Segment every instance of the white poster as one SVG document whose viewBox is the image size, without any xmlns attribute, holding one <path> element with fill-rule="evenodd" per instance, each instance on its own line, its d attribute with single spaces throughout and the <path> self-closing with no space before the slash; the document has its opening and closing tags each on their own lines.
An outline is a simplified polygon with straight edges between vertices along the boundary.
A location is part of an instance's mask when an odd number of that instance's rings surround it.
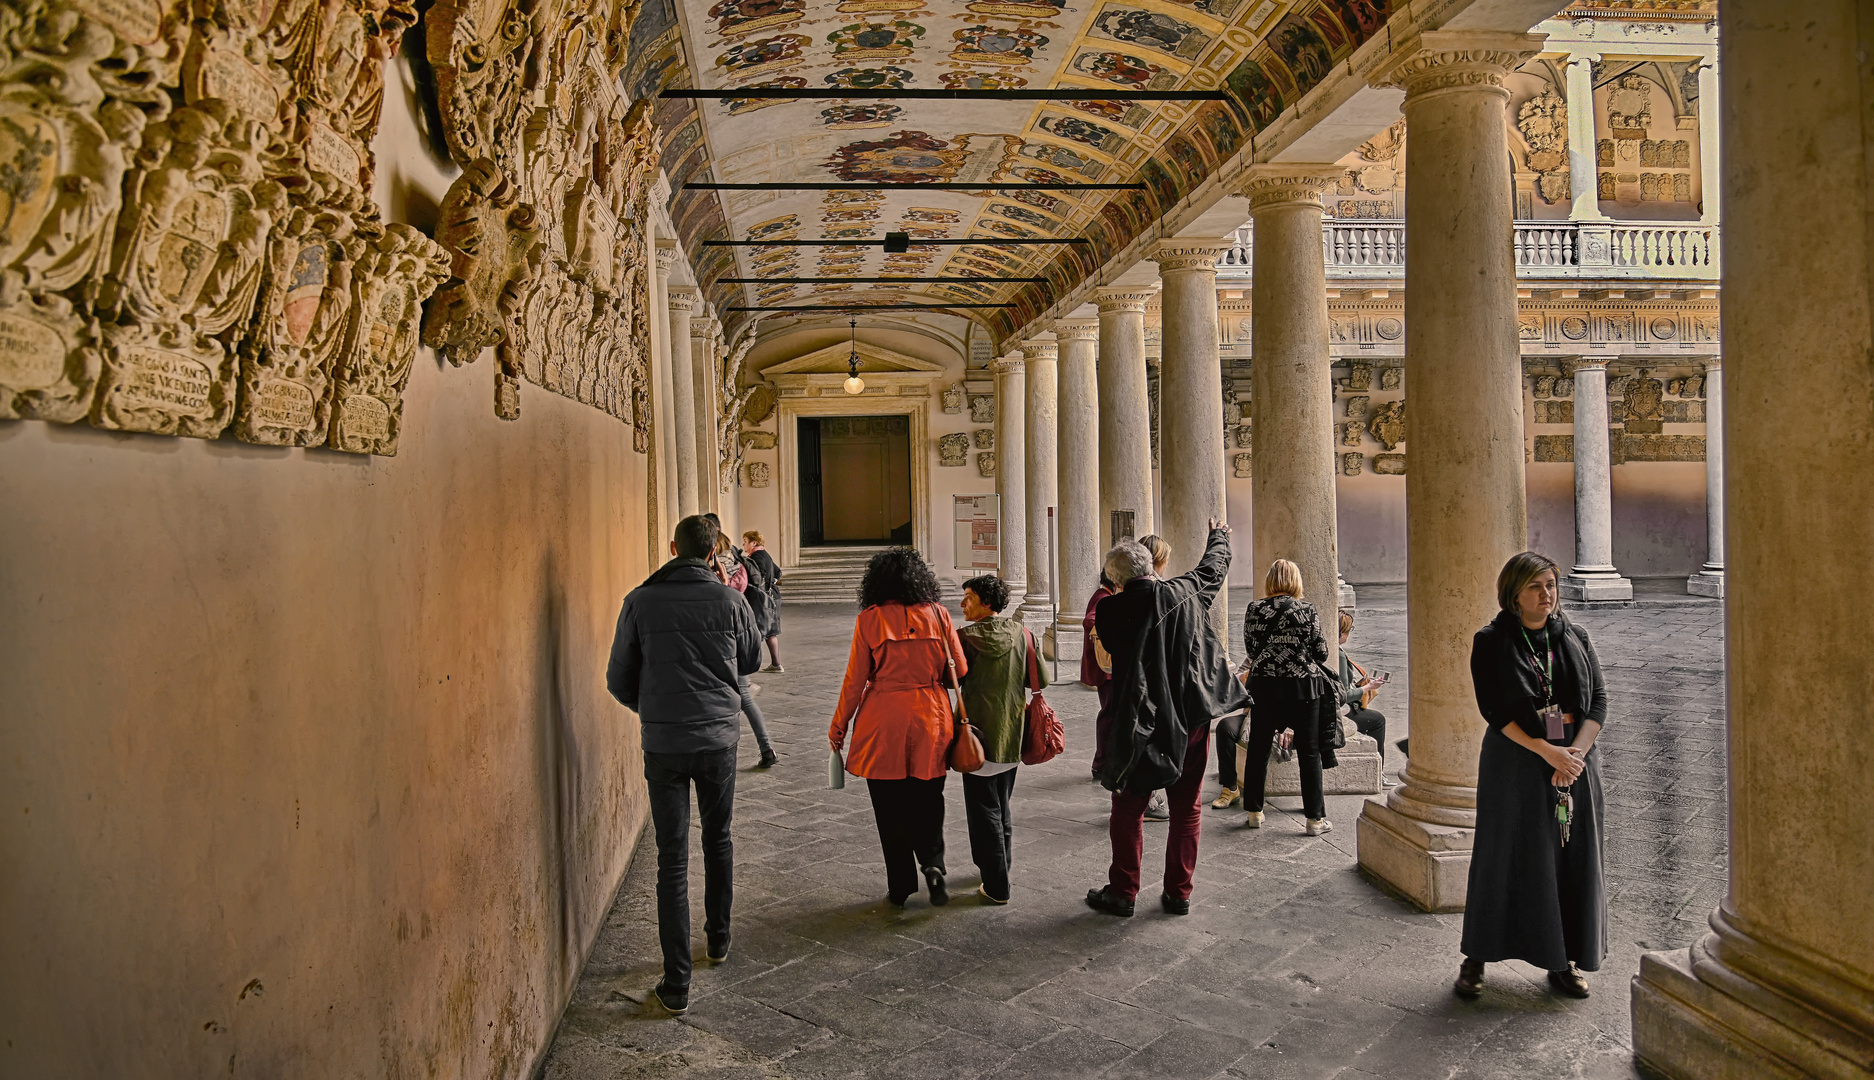
<svg viewBox="0 0 1874 1080">
<path fill-rule="evenodd" d="M 999 525 L 1000 503 L 998 494 L 954 495 L 954 546 L 956 553 L 956 569 L 995 573 L 999 567 Z"/>
</svg>

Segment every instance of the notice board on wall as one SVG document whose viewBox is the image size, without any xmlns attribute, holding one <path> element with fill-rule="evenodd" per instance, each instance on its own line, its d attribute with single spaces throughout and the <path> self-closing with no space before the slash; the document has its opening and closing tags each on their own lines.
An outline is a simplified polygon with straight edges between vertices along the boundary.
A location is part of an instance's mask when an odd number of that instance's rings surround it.
<svg viewBox="0 0 1874 1080">
<path fill-rule="evenodd" d="M 954 529 L 955 569 L 994 572 L 999 569 L 1000 496 L 996 494 L 954 495 Z"/>
</svg>

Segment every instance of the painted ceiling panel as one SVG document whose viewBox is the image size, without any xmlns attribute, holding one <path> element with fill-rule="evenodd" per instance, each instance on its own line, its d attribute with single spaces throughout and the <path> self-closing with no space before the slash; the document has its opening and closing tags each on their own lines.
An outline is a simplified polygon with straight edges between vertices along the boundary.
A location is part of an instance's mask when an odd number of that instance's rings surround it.
<svg viewBox="0 0 1874 1080">
<path fill-rule="evenodd" d="M 746 98 L 661 101 L 657 113 L 678 228 L 710 299 L 720 309 L 744 304 L 1013 303 L 977 316 L 999 337 L 1037 315 L 1172 207 L 1386 23 L 1390 0 L 689 0 L 650 0 L 634 27 L 627 78 L 638 96 L 666 87 L 748 90 Z M 1144 183 L 1145 191 L 694 191 L 682 186 L 690 182 Z M 1113 88 L 1112 100 L 1068 102 L 867 99 L 864 91 L 883 88 Z M 704 248 L 704 240 L 880 239 L 888 230 L 910 233 L 911 250 L 893 255 L 876 246 Z M 720 277 L 866 277 L 939 276 L 977 279 L 957 284 L 724 284 Z M 1124 90 L 1224 89 L 1223 102 L 1146 102 L 1123 97 Z M 850 99 L 763 99 L 763 86 L 855 90 Z M 1087 245 L 995 245 L 996 240 L 1088 238 Z M 931 239 L 985 241 L 967 247 L 918 244 Z M 1039 276 L 1047 281 L 1023 284 L 1002 279 Z"/>
</svg>

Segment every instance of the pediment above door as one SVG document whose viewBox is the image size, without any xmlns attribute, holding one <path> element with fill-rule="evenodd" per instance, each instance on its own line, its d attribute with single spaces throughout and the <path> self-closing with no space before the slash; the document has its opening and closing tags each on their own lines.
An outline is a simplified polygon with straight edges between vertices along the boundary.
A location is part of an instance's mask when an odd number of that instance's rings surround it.
<svg viewBox="0 0 1874 1080">
<path fill-rule="evenodd" d="M 849 374 L 849 359 L 854 350 L 850 342 L 843 342 L 768 366 L 761 375 L 776 386 L 781 397 L 824 396 L 852 397 L 844 392 L 843 385 Z M 857 345 L 859 373 L 866 386 L 860 399 L 881 396 L 928 395 L 933 383 L 943 376 L 945 369 L 941 364 L 862 342 Z"/>
</svg>

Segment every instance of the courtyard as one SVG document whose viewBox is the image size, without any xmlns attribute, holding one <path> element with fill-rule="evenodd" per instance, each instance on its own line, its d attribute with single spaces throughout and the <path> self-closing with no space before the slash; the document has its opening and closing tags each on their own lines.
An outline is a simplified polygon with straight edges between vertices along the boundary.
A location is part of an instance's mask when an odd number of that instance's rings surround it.
<svg viewBox="0 0 1874 1080">
<path fill-rule="evenodd" d="M 870 806 L 861 780 L 828 790 L 825 739 L 855 616 L 848 605 L 793 605 L 784 609 L 786 674 L 758 675 L 760 704 L 783 760 L 770 772 L 753 771 L 754 741 L 744 732 L 735 818 L 736 867 L 733 952 L 723 965 L 701 961 L 701 855 L 691 855 L 698 961 L 688 1014 L 671 1019 L 648 994 L 659 973 L 654 897 L 655 845 L 640 842 L 545 1062 L 548 1080 L 657 1077 L 966 1077 L 1339 1078 L 1634 1077 L 1627 985 L 1643 952 L 1683 948 L 1700 937 L 1726 886 L 1723 604 L 1683 595 L 1681 582 L 1637 582 L 1634 602 L 1571 609 L 1593 637 L 1610 685 L 1610 722 L 1600 742 L 1604 757 L 1611 950 L 1585 1002 L 1553 996 L 1540 970 L 1515 962 L 1490 966 L 1483 998 L 1467 1003 L 1451 995 L 1463 916 L 1421 914 L 1357 870 L 1354 826 L 1362 796 L 1329 796 L 1332 834 L 1303 836 L 1299 798 L 1277 798 L 1261 831 L 1243 830 L 1241 811 L 1206 809 L 1192 914 L 1171 918 L 1152 905 L 1165 826 L 1148 826 L 1144 887 L 1137 917 L 1123 921 L 1089 911 L 1080 898 L 1106 877 L 1108 795 L 1088 778 L 1095 699 L 1062 665 L 1062 685 L 1046 694 L 1068 728 L 1068 752 L 1054 763 L 1021 770 L 1015 793 L 1017 854 L 1011 904 L 993 908 L 976 897 L 957 781 L 948 783 L 947 856 L 952 903 L 935 909 L 920 895 L 900 911 L 889 908 Z M 1351 651 L 1361 663 L 1395 673 L 1375 706 L 1388 715 L 1387 774 L 1406 764 L 1394 744 L 1410 732 L 1403 586 L 1363 586 Z M 1231 592 L 1239 626 L 1247 589 Z M 1213 763 L 1205 804 L 1217 790 Z"/>
</svg>

